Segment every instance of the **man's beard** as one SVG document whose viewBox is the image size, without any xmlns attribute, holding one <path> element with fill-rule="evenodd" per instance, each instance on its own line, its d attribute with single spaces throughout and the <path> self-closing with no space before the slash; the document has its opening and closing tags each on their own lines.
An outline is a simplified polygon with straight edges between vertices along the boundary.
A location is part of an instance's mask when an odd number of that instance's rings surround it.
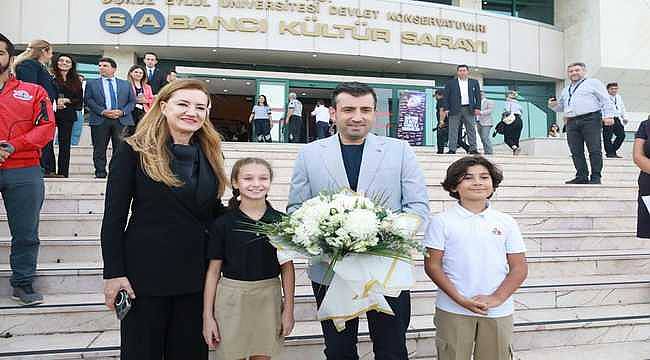
<svg viewBox="0 0 650 360">
<path fill-rule="evenodd" d="M 6 71 L 8 71 L 10 63 L 8 61 L 6 65 L 4 65 L 0 64 L 0 75 L 4 75 Z"/>
</svg>

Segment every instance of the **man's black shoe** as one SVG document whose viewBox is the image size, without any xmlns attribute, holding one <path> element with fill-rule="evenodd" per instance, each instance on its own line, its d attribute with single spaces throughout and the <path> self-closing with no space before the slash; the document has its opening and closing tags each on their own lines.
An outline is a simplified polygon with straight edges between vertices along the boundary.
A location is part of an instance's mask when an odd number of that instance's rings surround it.
<svg viewBox="0 0 650 360">
<path fill-rule="evenodd" d="M 469 154 L 476 155 L 477 155 L 480 153 L 476 150 L 472 150 L 474 151 L 470 151 Z"/>
<path fill-rule="evenodd" d="M 601 184 L 601 179 L 599 178 L 593 178 L 589 180 L 588 184 Z"/>
<path fill-rule="evenodd" d="M 445 154 L 456 154 L 456 152 L 454 151 L 449 151 Z"/>
<path fill-rule="evenodd" d="M 571 180 L 565 182 L 565 184 L 588 184 L 589 182 L 589 180 L 580 178 L 575 178 Z"/>
<path fill-rule="evenodd" d="M 104 174 L 97 174 L 96 173 L 95 178 L 99 179 L 103 179 L 107 178 L 107 174 L 103 173 Z"/>
<path fill-rule="evenodd" d="M 606 157 L 609 158 L 622 158 L 622 156 L 617 155 L 619 154 L 614 153 L 612 154 L 606 154 Z"/>
</svg>

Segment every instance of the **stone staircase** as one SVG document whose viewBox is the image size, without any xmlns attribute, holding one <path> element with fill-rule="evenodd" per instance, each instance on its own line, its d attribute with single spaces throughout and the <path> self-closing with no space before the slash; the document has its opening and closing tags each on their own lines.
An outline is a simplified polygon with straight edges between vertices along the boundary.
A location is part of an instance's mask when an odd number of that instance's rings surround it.
<svg viewBox="0 0 650 360">
<path fill-rule="evenodd" d="M 516 295 L 515 334 L 514 338 L 515 358 L 523 360 L 552 359 L 606 359 L 629 360 L 650 359 L 650 242 L 635 238 L 637 170 L 629 159 L 605 160 L 604 185 L 564 185 L 563 181 L 575 174 L 569 158 L 544 158 L 498 154 L 491 158 L 504 170 L 505 180 L 493 198 L 493 206 L 514 216 L 520 225 L 528 247 L 529 277 Z M 103 305 L 101 252 L 98 237 L 103 211 L 105 180 L 93 179 L 90 147 L 73 148 L 71 179 L 47 179 L 40 229 L 41 247 L 36 285 L 45 295 L 45 304 L 35 307 L 19 307 L 7 297 L 10 292 L 8 259 L 10 239 L 4 208 L 0 207 L 0 292 L 0 359 L 113 359 L 118 357 L 119 325 L 114 315 Z M 323 342 L 319 324 L 315 318 L 315 304 L 303 262 L 297 265 L 296 329 L 287 341 L 287 350 L 281 359 L 322 359 Z M 417 283 L 412 290 L 412 317 L 407 340 L 411 359 L 435 359 L 433 313 L 437 289 L 424 275 L 422 259 L 416 259 Z M 298 145 L 229 143 L 224 145 L 227 167 L 231 166 L 236 159 L 247 156 L 263 157 L 271 162 L 276 174 L 270 196 L 271 201 L 279 210 L 284 208 Z M 432 212 L 438 212 L 453 204 L 453 199 L 438 185 L 443 178 L 445 169 L 458 156 L 434 154 L 431 148 L 420 148 L 415 150 L 426 176 Z M 367 323 L 361 320 L 359 352 L 363 359 L 372 359 Z"/>
</svg>

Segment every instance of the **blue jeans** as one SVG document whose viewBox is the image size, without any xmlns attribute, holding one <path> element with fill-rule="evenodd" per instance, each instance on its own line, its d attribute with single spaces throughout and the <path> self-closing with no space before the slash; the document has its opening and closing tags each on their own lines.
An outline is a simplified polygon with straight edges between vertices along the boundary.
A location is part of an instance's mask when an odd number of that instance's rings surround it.
<svg viewBox="0 0 650 360">
<path fill-rule="evenodd" d="M 84 119 L 82 114 L 81 111 L 77 111 L 77 119 L 74 123 L 73 125 L 71 141 L 71 145 L 79 145 L 80 139 L 82 133 L 83 125 L 83 119 Z"/>
<path fill-rule="evenodd" d="M 329 137 L 329 127 L 330 129 L 329 123 L 328 123 L 320 121 L 316 123 L 316 129 L 317 139 L 322 139 L 328 137 Z"/>
<path fill-rule="evenodd" d="M 10 261 L 12 272 L 10 282 L 12 287 L 31 285 L 35 275 L 40 242 L 38 237 L 39 217 L 44 198 L 44 184 L 41 170 L 39 166 L 28 167 L 28 168 L 0 169 L 0 188 L 8 218 L 8 223 L 12 238 Z"/>
</svg>

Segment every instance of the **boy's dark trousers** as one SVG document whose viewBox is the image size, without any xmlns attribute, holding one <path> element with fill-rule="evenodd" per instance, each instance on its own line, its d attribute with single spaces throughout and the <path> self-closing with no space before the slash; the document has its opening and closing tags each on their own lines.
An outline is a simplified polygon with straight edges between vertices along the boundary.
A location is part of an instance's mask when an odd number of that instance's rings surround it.
<svg viewBox="0 0 650 360">
<path fill-rule="evenodd" d="M 374 360 L 408 360 L 408 352 L 406 346 L 406 331 L 409 325 L 411 312 L 410 291 L 402 291 L 398 297 L 385 297 L 395 315 L 394 316 L 378 312 L 373 310 L 366 313 L 370 335 L 373 344 Z M 359 319 L 355 318 L 346 322 L 346 328 L 339 333 L 331 320 L 322 321 L 321 325 L 325 341 L 325 348 L 324 352 L 328 360 L 359 360 L 357 349 Z M 329 287 L 322 285 L 312 282 L 312 287 L 319 307 L 322 302 Z"/>
<path fill-rule="evenodd" d="M 625 137 L 625 130 L 623 125 L 618 117 L 614 117 L 614 124 L 609 126 L 603 126 L 603 138 L 605 151 L 607 155 L 615 155 L 621 146 L 624 141 Z M 612 141 L 612 137 L 615 136 L 613 143 Z"/>
</svg>

